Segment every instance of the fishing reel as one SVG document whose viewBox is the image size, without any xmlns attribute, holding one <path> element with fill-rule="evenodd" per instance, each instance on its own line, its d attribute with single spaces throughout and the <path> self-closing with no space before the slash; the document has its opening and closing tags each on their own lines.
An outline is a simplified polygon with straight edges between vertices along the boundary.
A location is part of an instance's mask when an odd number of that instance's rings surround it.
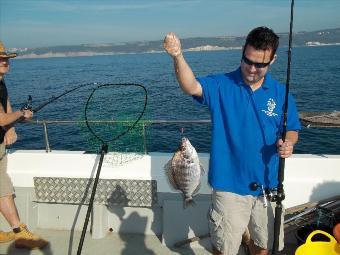
<svg viewBox="0 0 340 255">
<path fill-rule="evenodd" d="M 33 96 L 29 95 L 26 103 L 22 106 L 20 110 L 22 111 L 24 110 L 28 110 L 33 111 L 32 101 L 32 97 Z"/>
<path fill-rule="evenodd" d="M 259 187 L 262 191 L 263 196 L 267 198 L 268 201 L 274 202 L 278 201 L 279 197 L 280 198 L 282 202 L 285 198 L 285 194 L 283 193 L 279 193 L 277 189 L 274 189 L 264 188 L 263 185 L 262 185 L 258 183 L 254 182 L 249 185 L 249 186 L 252 191 L 255 191 L 259 189 Z"/>
</svg>

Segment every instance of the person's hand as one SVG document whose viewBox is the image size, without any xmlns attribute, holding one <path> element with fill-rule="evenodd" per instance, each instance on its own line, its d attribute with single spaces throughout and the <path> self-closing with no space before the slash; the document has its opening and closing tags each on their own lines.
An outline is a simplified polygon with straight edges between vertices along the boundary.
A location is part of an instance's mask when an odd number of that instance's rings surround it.
<svg viewBox="0 0 340 255">
<path fill-rule="evenodd" d="M 181 45 L 179 38 L 172 32 L 171 32 L 167 34 L 164 40 L 163 45 L 164 48 L 169 55 L 173 57 L 176 57 L 182 54 Z"/>
<path fill-rule="evenodd" d="M 23 120 L 26 121 L 32 118 L 33 116 L 33 111 L 29 110 L 22 109 L 21 111 L 22 113 Z"/>
<path fill-rule="evenodd" d="M 284 143 L 282 139 L 279 139 L 277 142 L 277 144 L 278 152 L 281 158 L 287 158 L 291 156 L 292 155 L 294 146 L 293 145 L 289 140 L 285 140 L 285 142 Z"/>
<path fill-rule="evenodd" d="M 15 129 L 16 128 L 12 127 L 10 128 L 6 131 L 6 132 L 4 136 L 4 143 L 5 145 L 9 145 L 14 144 L 17 140 L 17 135 L 15 131 Z"/>
</svg>

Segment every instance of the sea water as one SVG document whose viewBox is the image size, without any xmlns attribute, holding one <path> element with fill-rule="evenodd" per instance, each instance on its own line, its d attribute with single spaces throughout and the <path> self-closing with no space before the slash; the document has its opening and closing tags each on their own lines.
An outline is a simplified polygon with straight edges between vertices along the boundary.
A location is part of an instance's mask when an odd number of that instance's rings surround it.
<svg viewBox="0 0 340 255">
<path fill-rule="evenodd" d="M 176 80 L 171 58 L 165 53 L 152 53 L 148 54 L 133 54 L 102 56 L 23 59 L 11 59 L 11 71 L 5 78 L 13 108 L 18 109 L 24 104 L 29 94 L 33 97 L 33 106 L 37 106 L 47 100 L 81 84 L 92 83 L 139 83 L 146 87 L 148 94 L 148 106 L 143 120 L 206 120 L 210 119 L 207 107 L 199 105 L 181 91 Z M 299 112 L 312 111 L 340 111 L 340 46 L 326 46 L 322 47 L 293 47 L 290 86 L 290 92 L 294 95 Z M 210 146 L 210 124 L 184 123 L 149 124 L 144 127 L 145 135 L 137 136 L 130 138 L 136 140 L 142 140 L 146 151 L 172 152 L 176 149 L 183 135 L 189 138 L 199 152 L 209 152 Z M 241 50 L 221 51 L 185 52 L 185 56 L 196 76 L 202 76 L 213 73 L 221 73 L 233 71 L 240 65 Z M 50 104 L 35 114 L 33 120 L 84 120 L 84 108 L 89 94 L 88 90 L 76 90 Z M 340 129 L 328 128 L 302 128 L 299 142 L 295 148 L 295 153 L 332 154 L 340 154 Z M 93 150 L 93 144 L 89 144 L 84 125 L 80 126 L 76 124 L 47 124 L 50 145 L 52 150 Z M 43 128 L 42 124 L 22 123 L 17 123 L 16 128 L 18 135 L 18 140 L 10 149 L 45 149 Z M 279 48 L 278 53 L 278 58 L 270 70 L 272 77 L 286 84 L 287 54 L 287 48 Z M 132 94 L 125 97 L 127 104 L 140 104 L 140 100 Z M 112 95 L 119 92 L 112 89 Z"/>
</svg>

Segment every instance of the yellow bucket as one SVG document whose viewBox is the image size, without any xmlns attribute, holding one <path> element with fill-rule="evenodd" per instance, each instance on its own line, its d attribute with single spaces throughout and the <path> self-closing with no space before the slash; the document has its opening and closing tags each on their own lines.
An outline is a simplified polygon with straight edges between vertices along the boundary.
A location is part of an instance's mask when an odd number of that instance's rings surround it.
<svg viewBox="0 0 340 255">
<path fill-rule="evenodd" d="M 334 237 L 326 232 L 320 230 L 316 230 L 309 234 L 309 235 L 306 240 L 306 243 L 298 247 L 298 248 L 295 253 L 295 255 L 340 255 L 340 244 L 336 241 Z M 317 234 L 322 234 L 326 236 L 331 240 L 329 241 L 312 241 L 313 236 Z"/>
</svg>

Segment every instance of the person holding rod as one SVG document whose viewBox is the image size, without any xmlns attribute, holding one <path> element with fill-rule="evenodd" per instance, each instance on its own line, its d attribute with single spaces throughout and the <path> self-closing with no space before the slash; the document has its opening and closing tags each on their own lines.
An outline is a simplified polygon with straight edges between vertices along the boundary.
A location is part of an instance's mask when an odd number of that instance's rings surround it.
<svg viewBox="0 0 340 255">
<path fill-rule="evenodd" d="M 0 40 L 0 141 L 0 211 L 13 230 L 9 232 L 0 231 L 0 243 L 8 242 L 14 240 L 15 244 L 15 247 L 19 248 L 34 249 L 40 249 L 44 247 L 48 244 L 48 241 L 29 231 L 26 225 L 21 222 L 19 216 L 13 197 L 14 193 L 14 189 L 10 178 L 7 172 L 7 162 L 6 147 L 16 142 L 17 136 L 14 126 L 15 122 L 23 120 L 23 121 L 31 119 L 33 116 L 33 112 L 28 109 L 22 109 L 17 111 L 13 111 L 11 105 L 8 95 L 7 89 L 4 78 L 5 74 L 9 72 L 9 59 L 16 57 L 16 53 L 7 53 L 2 42 Z"/>
</svg>

